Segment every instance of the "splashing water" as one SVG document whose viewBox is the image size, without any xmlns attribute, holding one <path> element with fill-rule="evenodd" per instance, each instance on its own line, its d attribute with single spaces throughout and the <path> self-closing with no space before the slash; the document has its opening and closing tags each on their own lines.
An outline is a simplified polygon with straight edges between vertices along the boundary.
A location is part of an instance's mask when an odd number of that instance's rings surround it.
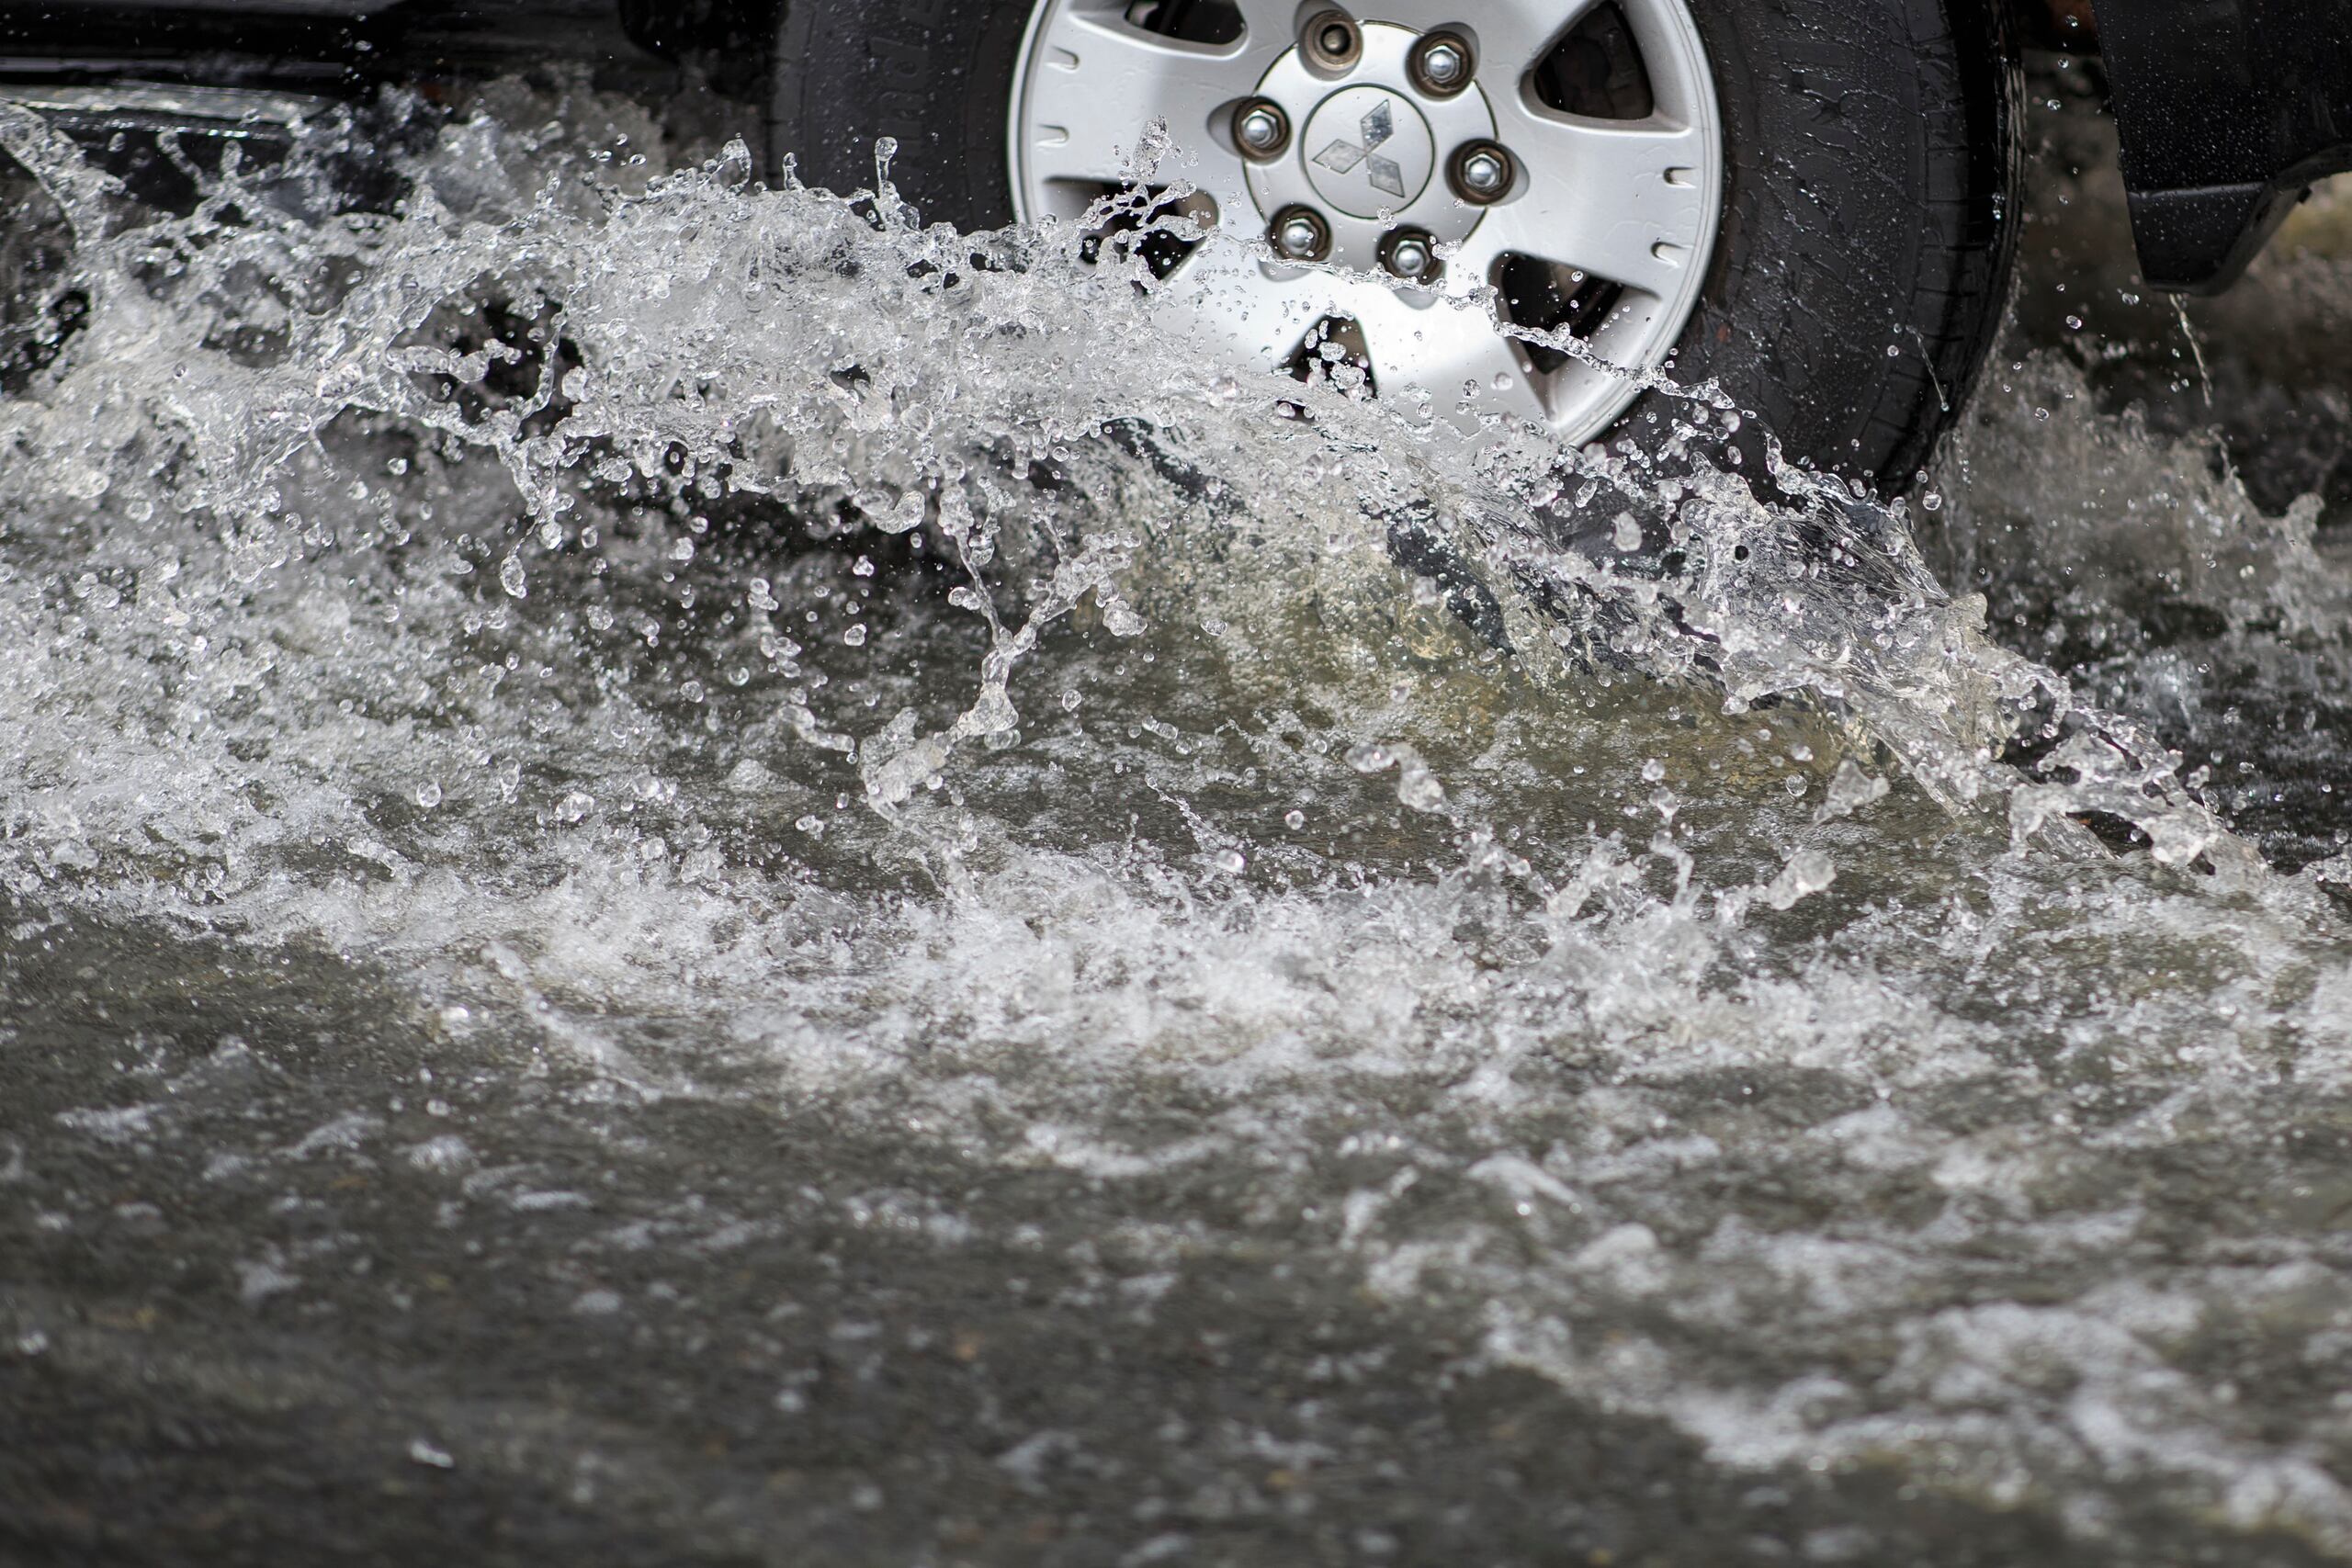
<svg viewBox="0 0 2352 1568">
<path fill-rule="evenodd" d="M 2280 517 L 2093 400 L 2065 365 L 2020 360 L 1939 479 L 1938 577 L 1895 512 L 1774 462 L 1777 502 L 1710 457 L 1741 422 L 1702 388 L 1648 456 L 1462 427 L 1442 406 L 1203 369 L 1151 315 L 1140 259 L 1089 265 L 1075 225 L 970 236 L 919 228 L 894 199 L 757 186 L 740 146 L 672 155 L 623 105 L 507 86 L 447 115 L 396 100 L 302 134 L 282 165 L 224 165 L 187 215 L 146 212 L 30 116 L 0 111 L 0 137 L 70 238 L 78 330 L 1 408 L 1 868 L 11 903 L 0 1244 L 51 1283 L 0 1293 L 35 1419 L 139 1362 L 200 1405 L 198 1347 L 274 1387 L 357 1360 L 371 1404 L 289 1393 L 354 1467 L 545 1491 L 551 1517 L 639 1518 L 705 1547 L 835 1530 L 849 1551 L 1034 1560 L 1044 1517 L 1080 1560 L 1250 1539 L 1318 1555 L 1511 1556 L 1523 1529 L 1575 1551 L 1955 1562 L 1963 1538 L 2007 1560 L 2308 1560 L 2352 1551 L 2344 1127 L 2352 1072 L 2352 975 L 2328 859 L 2273 871 L 2165 750 L 2188 674 L 2141 645 L 2075 659 L 2155 597 L 2322 660 L 2341 659 L 2345 577 L 2303 508 Z M 385 118 L 404 128 L 393 211 L 338 211 L 327 176 Z M 2048 627 L 2085 689 L 1987 635 L 1987 602 Z M 159 1308 L 135 1262 L 162 1247 L 193 1280 Z M 2035 600 L 1998 536 L 2033 519 Z"/>
</svg>

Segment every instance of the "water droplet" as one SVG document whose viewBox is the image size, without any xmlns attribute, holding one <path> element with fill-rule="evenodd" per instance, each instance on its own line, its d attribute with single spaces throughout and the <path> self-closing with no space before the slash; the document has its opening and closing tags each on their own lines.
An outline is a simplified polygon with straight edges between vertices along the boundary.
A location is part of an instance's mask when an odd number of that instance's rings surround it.
<svg viewBox="0 0 2352 1568">
<path fill-rule="evenodd" d="M 1304 828 L 1306 821 L 1305 813 L 1296 809 L 1293 809 L 1285 813 L 1283 819 L 1284 825 L 1295 832 Z"/>
<path fill-rule="evenodd" d="M 854 624 L 844 630 L 842 640 L 850 647 L 860 647 L 866 641 L 867 628 L 864 624 Z"/>
<path fill-rule="evenodd" d="M 437 807 L 444 798 L 443 787 L 436 782 L 429 779 L 418 784 L 413 795 L 418 806 L 428 810 Z"/>
<path fill-rule="evenodd" d="M 1416 765 L 1406 770 L 1400 778 L 1397 794 L 1400 803 L 1416 811 L 1435 812 L 1444 804 L 1444 793 L 1442 785 L 1433 773 L 1425 767 Z"/>
<path fill-rule="evenodd" d="M 501 585 L 506 593 L 518 600 L 527 597 L 527 587 L 524 570 L 517 556 L 510 555 L 501 563 L 498 575 Z"/>
</svg>

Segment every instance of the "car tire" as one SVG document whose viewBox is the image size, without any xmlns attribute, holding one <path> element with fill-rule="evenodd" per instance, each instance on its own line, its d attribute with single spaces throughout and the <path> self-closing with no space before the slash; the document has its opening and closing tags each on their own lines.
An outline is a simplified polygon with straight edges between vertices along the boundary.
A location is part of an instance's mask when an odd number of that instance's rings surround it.
<svg viewBox="0 0 2352 1568">
<path fill-rule="evenodd" d="M 1724 197 L 1705 287 L 1668 364 L 1683 385 L 1714 381 L 1755 419 L 1744 446 L 1769 431 L 1789 458 L 1897 492 L 1909 484 L 1962 405 L 2000 321 L 2014 246 L 2018 75 L 1997 0 L 1690 0 L 1691 16 L 1707 51 L 1724 130 Z M 770 149 L 810 185 L 846 191 L 874 183 L 876 139 L 896 140 L 891 182 L 925 220 L 980 230 L 1014 218 L 1006 152 L 1009 102 L 1032 0 L 800 0 L 780 21 L 769 108 Z M 1672 417 L 1655 394 L 1634 403 L 1611 434 L 1637 440 Z"/>
</svg>

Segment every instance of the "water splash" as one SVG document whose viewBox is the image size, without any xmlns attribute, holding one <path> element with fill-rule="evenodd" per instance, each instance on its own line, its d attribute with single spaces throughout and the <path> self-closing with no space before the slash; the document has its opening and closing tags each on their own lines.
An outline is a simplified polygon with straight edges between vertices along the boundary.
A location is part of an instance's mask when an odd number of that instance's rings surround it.
<svg viewBox="0 0 2352 1568">
<path fill-rule="evenodd" d="M 1222 377 L 1171 351 L 1138 264 L 1090 265 L 1076 226 L 967 236 L 914 227 L 884 189 L 859 201 L 754 185 L 741 149 L 600 163 L 591 109 L 501 88 L 494 116 L 378 106 L 413 132 L 396 212 L 337 211 L 328 175 L 375 120 L 311 127 L 281 167 L 226 167 L 186 217 L 142 215 L 34 118 L 0 116 L 0 138 L 71 226 L 83 324 L 0 414 L 0 626 L 18 657 L 0 679 L 0 724 L 22 765 L 0 792 L 0 877 L 32 927 L 104 919 L 227 943 L 249 964 L 373 965 L 405 1027 L 494 1078 L 564 1063 L 586 1105 L 820 1106 L 964 1162 L 936 1192 L 910 1162 L 861 1170 L 930 1247 L 963 1247 L 943 1193 L 1013 1173 L 1077 1172 L 1111 1192 L 1155 1270 L 1276 1255 L 1317 1258 L 1371 1298 L 1473 1328 L 1456 1369 L 1529 1368 L 1581 1402 L 1666 1421 L 1735 1471 L 1876 1466 L 1990 1508 L 2043 1507 L 2080 1540 L 2164 1544 L 2184 1529 L 2352 1542 L 2334 1387 L 2346 1332 L 2332 1126 L 2346 1094 L 2352 973 L 2322 878 L 2274 875 L 2187 790 L 2157 735 L 1987 636 L 2004 508 L 2043 520 L 2069 626 L 2115 626 L 2114 582 L 2162 582 L 2243 626 L 2316 638 L 2333 609 L 2306 516 L 2266 517 L 2220 476 L 2147 527 L 2127 500 L 2160 465 L 2146 434 L 2061 399 L 2071 440 L 1976 438 L 1943 491 L 1940 581 L 1894 512 L 1769 458 L 1772 502 L 1713 457 L 1740 416 L 1701 390 L 1652 451 L 1568 450 L 1327 386 Z M 413 1169 L 487 1192 L 520 1123 L 407 1138 Z M 231 1064 L 203 1064 L 146 1112 L 156 1136 L 194 1118 Z M 1238 1191 L 1161 1235 L 1141 1215 L 1226 1168 Z M 345 1289 L 287 1255 L 253 1263 L 266 1302 Z M 562 1210 L 563 1191 L 515 1189 L 503 1224 Z M 624 1317 L 639 1304 L 601 1286 L 564 1310 Z M 1058 1253 L 1108 1244 L 1023 1215 Z M 276 1179 L 311 1156 L 232 1148 Z"/>
</svg>

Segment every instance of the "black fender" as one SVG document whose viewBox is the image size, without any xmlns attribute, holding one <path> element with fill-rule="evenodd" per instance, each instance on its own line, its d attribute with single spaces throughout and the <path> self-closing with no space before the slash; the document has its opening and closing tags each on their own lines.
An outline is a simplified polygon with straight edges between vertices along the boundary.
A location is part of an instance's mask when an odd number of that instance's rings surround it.
<svg viewBox="0 0 2352 1568">
<path fill-rule="evenodd" d="M 2217 292 L 2233 282 L 2314 180 L 2352 167 L 2352 10 L 2341 0 L 2093 0 L 2098 41 L 2120 137 L 2122 170 L 2143 276 L 2156 289 L 2196 294 Z"/>
</svg>

